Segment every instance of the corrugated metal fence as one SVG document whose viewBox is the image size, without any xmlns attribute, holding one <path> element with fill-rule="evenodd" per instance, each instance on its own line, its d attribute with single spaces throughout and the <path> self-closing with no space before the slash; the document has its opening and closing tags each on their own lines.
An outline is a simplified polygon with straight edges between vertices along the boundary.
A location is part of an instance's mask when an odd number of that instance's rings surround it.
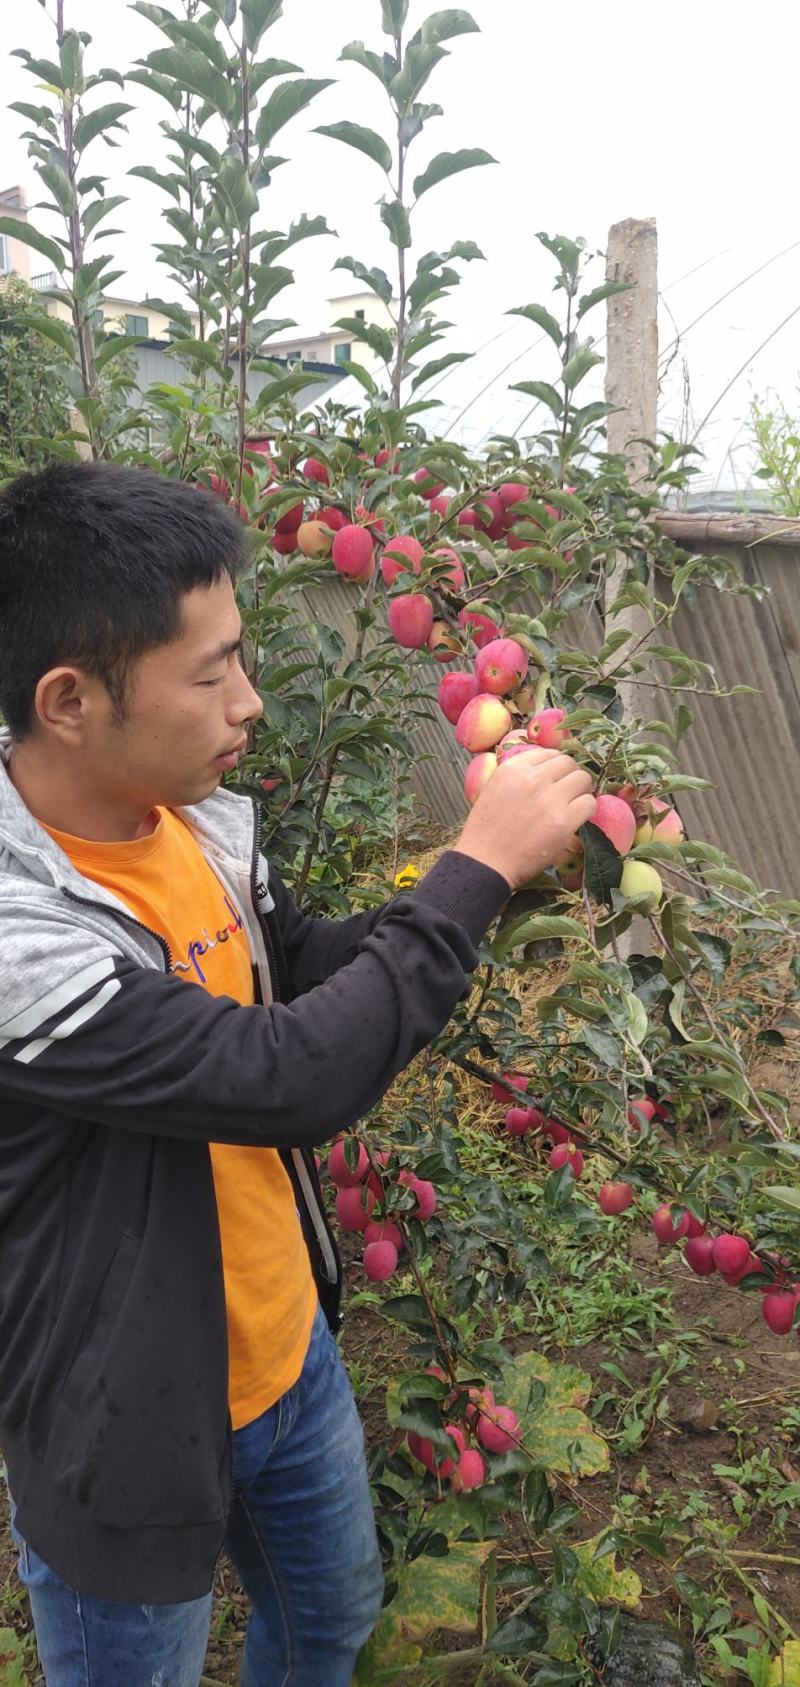
<svg viewBox="0 0 800 1687">
<path fill-rule="evenodd" d="M 664 526 L 690 551 L 735 555 L 747 580 L 769 588 L 763 604 L 704 588 L 695 607 L 679 609 L 670 642 L 715 668 L 719 685 L 751 684 L 758 694 L 719 700 L 686 696 L 695 721 L 679 747 L 680 770 L 712 780 L 713 790 L 681 795 L 680 806 L 689 834 L 719 844 L 758 885 L 800 896 L 800 546 L 798 525 L 773 519 L 706 518 L 695 516 L 665 517 Z M 414 779 L 416 793 L 436 823 L 455 828 L 466 813 L 461 777 L 468 758 L 456 747 L 451 726 L 438 715 L 414 734 L 419 753 Z M 310 614 L 352 640 L 351 600 L 338 582 L 307 593 Z M 563 643 L 595 652 L 603 642 L 600 610 L 570 615 L 562 634 Z M 669 698 L 653 689 L 651 718 L 670 718 Z M 432 693 L 439 676 L 438 669 L 431 677 Z"/>
</svg>

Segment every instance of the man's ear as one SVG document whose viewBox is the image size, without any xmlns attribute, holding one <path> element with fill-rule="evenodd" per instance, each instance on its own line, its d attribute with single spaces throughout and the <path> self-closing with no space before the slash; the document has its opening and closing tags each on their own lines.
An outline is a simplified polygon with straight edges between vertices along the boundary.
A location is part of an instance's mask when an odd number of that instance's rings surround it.
<svg viewBox="0 0 800 1687">
<path fill-rule="evenodd" d="M 61 666 L 49 670 L 39 681 L 36 688 L 34 704 L 37 721 L 47 732 L 63 739 L 75 741 L 84 730 L 89 700 L 88 693 L 91 682 L 80 668 Z"/>
</svg>

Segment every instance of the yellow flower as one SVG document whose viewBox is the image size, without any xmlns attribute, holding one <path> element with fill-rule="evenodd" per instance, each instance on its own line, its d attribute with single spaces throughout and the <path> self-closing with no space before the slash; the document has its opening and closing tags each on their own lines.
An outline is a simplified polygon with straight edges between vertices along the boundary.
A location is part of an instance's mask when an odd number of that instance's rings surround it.
<svg viewBox="0 0 800 1687">
<path fill-rule="evenodd" d="M 407 890 L 411 889 L 421 876 L 420 870 L 413 862 L 409 862 L 406 866 L 399 870 L 395 876 L 394 881 L 394 885 L 400 890 Z"/>
</svg>

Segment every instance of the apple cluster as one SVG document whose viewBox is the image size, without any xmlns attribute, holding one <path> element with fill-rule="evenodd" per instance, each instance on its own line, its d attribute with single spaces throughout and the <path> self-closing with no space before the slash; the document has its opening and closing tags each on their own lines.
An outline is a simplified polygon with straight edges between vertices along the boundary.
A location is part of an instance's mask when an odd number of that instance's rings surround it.
<svg viewBox="0 0 800 1687">
<path fill-rule="evenodd" d="M 394 1273 L 405 1242 L 400 1225 L 383 1216 L 389 1185 L 382 1173 L 390 1158 L 386 1151 L 373 1152 L 373 1166 L 365 1147 L 354 1138 L 340 1138 L 332 1146 L 327 1163 L 327 1173 L 336 1189 L 335 1208 L 337 1220 L 345 1231 L 364 1234 L 363 1264 L 367 1278 L 373 1282 L 387 1281 Z M 438 1202 L 434 1185 L 407 1169 L 400 1171 L 396 1183 L 409 1189 L 415 1198 L 415 1205 L 408 1215 L 422 1223 L 433 1217 Z M 354 1146 L 348 1151 L 346 1147 L 348 1141 Z M 377 1207 L 378 1217 L 373 1216 Z"/>
<path fill-rule="evenodd" d="M 787 1262 L 779 1259 L 776 1274 L 767 1275 L 764 1263 L 752 1249 L 746 1237 L 725 1231 L 711 1237 L 707 1225 L 687 1209 L 676 1209 L 663 1201 L 651 1216 L 652 1229 L 661 1247 L 684 1241 L 683 1257 L 697 1276 L 710 1276 L 717 1272 L 728 1287 L 738 1287 L 745 1277 L 758 1273 L 766 1276 L 762 1298 L 762 1316 L 775 1334 L 788 1334 L 794 1326 L 796 1309 L 800 1302 L 800 1283 L 790 1284 L 787 1279 Z M 492 1098 L 505 1108 L 505 1130 L 514 1137 L 537 1133 L 553 1144 L 548 1155 L 548 1166 L 556 1171 L 568 1164 L 575 1180 L 581 1177 L 585 1164 L 586 1139 L 582 1136 L 583 1149 L 567 1126 L 532 1105 L 508 1105 L 510 1088 L 520 1092 L 521 1101 L 532 1084 L 529 1075 L 509 1072 L 491 1084 Z M 607 1180 L 597 1193 L 600 1209 L 606 1216 L 617 1217 L 627 1210 L 634 1201 L 634 1188 L 627 1180 Z M 632 1131 L 640 1131 L 646 1121 L 670 1119 L 670 1109 L 662 1102 L 654 1102 L 647 1095 L 630 1099 L 628 1121 Z"/>
</svg>

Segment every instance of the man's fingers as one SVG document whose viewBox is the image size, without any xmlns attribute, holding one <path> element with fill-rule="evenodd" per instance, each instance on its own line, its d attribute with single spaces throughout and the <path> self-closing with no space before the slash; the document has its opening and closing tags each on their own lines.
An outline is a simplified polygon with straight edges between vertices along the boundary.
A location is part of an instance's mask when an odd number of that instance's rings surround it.
<svg viewBox="0 0 800 1687">
<path fill-rule="evenodd" d="M 593 795 L 593 787 L 591 775 L 585 770 L 580 768 L 573 764 L 572 768 L 568 770 L 566 774 L 562 775 L 560 782 L 569 800 L 578 796 L 592 796 L 592 800 L 596 801 Z"/>
<path fill-rule="evenodd" d="M 524 751 L 524 755 L 513 756 L 505 765 L 527 769 L 528 772 L 549 762 L 566 760 L 562 752 L 555 749 L 532 746 Z"/>
<path fill-rule="evenodd" d="M 578 795 L 570 800 L 569 817 L 569 822 L 577 832 L 580 826 L 591 820 L 596 808 L 596 800 L 594 796 Z"/>
</svg>

